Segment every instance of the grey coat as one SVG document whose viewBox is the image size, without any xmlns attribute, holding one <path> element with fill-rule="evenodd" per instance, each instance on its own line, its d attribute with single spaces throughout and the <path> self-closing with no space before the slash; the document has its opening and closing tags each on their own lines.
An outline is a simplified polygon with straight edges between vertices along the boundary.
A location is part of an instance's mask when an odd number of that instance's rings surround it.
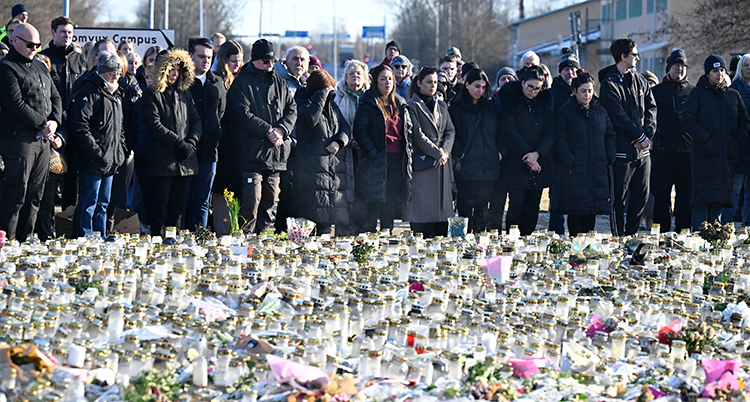
<svg viewBox="0 0 750 402">
<path fill-rule="evenodd" d="M 452 162 L 450 158 L 445 165 L 420 171 L 414 171 L 411 180 L 411 197 L 407 199 L 403 211 L 403 221 L 419 223 L 443 222 L 454 215 L 452 201 L 451 184 L 453 180 Z M 454 127 L 451 121 L 447 106 L 443 101 L 436 101 L 432 113 L 427 109 L 427 105 L 415 94 L 407 103 L 413 128 L 406 139 L 413 149 L 413 161 L 424 154 L 436 160 L 443 154 L 451 155 L 452 149 L 455 137 Z"/>
</svg>

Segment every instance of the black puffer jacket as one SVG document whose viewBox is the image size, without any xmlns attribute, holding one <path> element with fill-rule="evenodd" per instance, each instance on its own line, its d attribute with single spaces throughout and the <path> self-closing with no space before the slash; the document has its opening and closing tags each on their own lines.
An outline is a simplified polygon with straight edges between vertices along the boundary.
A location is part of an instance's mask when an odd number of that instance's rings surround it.
<svg viewBox="0 0 750 402">
<path fill-rule="evenodd" d="M 529 99 L 524 95 L 520 81 L 505 83 L 499 94 L 500 101 L 503 106 L 500 111 L 501 140 L 500 145 L 500 151 L 502 155 L 501 168 L 503 173 L 500 180 L 508 189 L 541 189 L 552 185 L 552 160 L 550 152 L 554 143 L 555 125 L 552 95 L 548 90 L 542 90 L 534 99 Z M 531 171 L 530 167 L 522 160 L 523 156 L 536 150 L 539 154 L 538 162 L 541 167 L 541 171 L 537 173 Z"/>
<path fill-rule="evenodd" d="M 640 141 L 647 137 L 653 139 L 656 127 L 656 115 L 657 111 L 655 102 L 647 81 L 639 72 L 631 70 L 622 75 L 615 66 L 609 66 L 598 73 L 601 81 L 600 92 L 601 105 L 606 109 L 617 135 L 616 144 L 617 150 L 616 157 L 628 160 L 637 160 L 650 154 L 649 150 L 636 150 L 631 142 Z"/>
<path fill-rule="evenodd" d="M 205 83 L 201 83 L 200 79 L 195 79 L 191 88 L 191 93 L 197 110 L 202 122 L 202 137 L 198 145 L 196 152 L 199 163 L 206 163 L 215 162 L 219 159 L 217 150 L 222 131 L 221 121 L 224 115 L 226 106 L 226 90 L 223 82 L 213 72 L 209 71 L 206 74 Z"/>
<path fill-rule="evenodd" d="M 75 139 L 77 166 L 80 171 L 98 175 L 113 175 L 124 162 L 126 149 L 123 116 L 123 102 L 124 90 L 121 86 L 113 93 L 109 92 L 102 77 L 98 75 L 88 75 L 72 105 L 68 119 L 68 127 L 69 135 Z"/>
<path fill-rule="evenodd" d="M 739 156 L 740 146 L 746 139 L 750 125 L 744 104 L 738 92 L 726 86 L 726 81 L 712 86 L 704 74 L 699 80 L 697 85 L 689 94 L 682 113 L 682 126 L 692 137 L 691 167 L 692 171 L 692 206 L 720 203 L 725 206 L 733 206 L 732 193 L 732 179 Z"/>
<path fill-rule="evenodd" d="M 592 99 L 588 110 L 579 104 L 575 97 L 570 97 L 566 104 L 562 106 L 556 115 L 556 139 L 554 148 L 556 168 L 559 173 L 559 194 L 558 213 L 583 215 L 594 214 L 609 214 L 610 197 L 608 173 L 608 164 L 613 164 L 615 159 L 615 132 L 606 112 L 597 98 Z"/>
<path fill-rule="evenodd" d="M 296 127 L 297 149 L 294 164 L 294 189 L 298 205 L 296 210 L 300 216 L 311 220 L 320 225 L 340 224 L 348 222 L 346 191 L 355 184 L 347 182 L 346 154 L 344 150 L 350 139 L 350 129 L 334 100 L 335 93 L 331 92 L 327 97 L 320 91 L 310 95 L 304 87 L 296 91 L 295 99 L 297 103 L 298 118 Z M 339 144 L 339 151 L 335 154 L 330 153 L 325 149 L 333 140 Z"/>
<path fill-rule="evenodd" d="M 0 140 L 14 140 L 35 141 L 37 133 L 44 128 L 47 121 L 56 121 L 59 125 L 62 121 L 62 104 L 60 96 L 46 66 L 39 60 L 30 60 L 21 56 L 12 45 L 10 51 L 0 66 L 0 87 L 3 91 L 0 102 Z"/>
<path fill-rule="evenodd" d="M 749 141 L 745 141 L 741 147 L 741 151 L 740 158 L 737 165 L 736 173 L 750 174 L 750 139 Z M 730 87 L 738 92 L 742 98 L 747 112 L 750 116 L 750 86 L 738 79 L 733 81 Z"/>
<path fill-rule="evenodd" d="M 229 127 L 225 127 L 234 138 L 234 142 L 238 148 L 236 166 L 240 172 L 285 171 L 291 150 L 291 135 L 296 119 L 296 105 L 284 80 L 273 72 L 261 71 L 248 62 L 240 71 L 227 94 L 227 114 L 229 118 Z M 286 133 L 283 140 L 283 144 L 277 147 L 270 142 L 267 136 L 273 127 L 283 128 Z"/>
<path fill-rule="evenodd" d="M 357 110 L 352 130 L 354 138 L 360 146 L 358 167 L 356 172 L 355 189 L 357 197 L 367 202 L 386 203 L 387 160 L 385 122 L 385 116 L 370 88 L 360 97 L 360 104 Z M 411 189 L 407 183 L 411 183 L 412 171 L 412 157 L 413 149 L 410 148 L 409 143 L 405 141 L 406 146 L 405 153 L 405 160 L 403 164 L 407 186 L 407 200 L 411 195 Z M 403 98 L 397 96 L 396 99 L 399 105 L 400 115 L 404 122 L 404 138 L 408 138 L 411 128 L 411 119 Z"/>
<path fill-rule="evenodd" d="M 53 41 L 50 41 L 49 46 L 40 52 L 49 58 L 52 66 L 50 74 L 61 97 L 63 108 L 67 110 L 68 104 L 70 100 L 73 85 L 77 79 L 83 75 L 86 71 L 86 63 L 85 58 L 82 54 L 78 53 L 72 45 L 66 47 L 56 46 Z"/>
<path fill-rule="evenodd" d="M 149 160 L 148 173 L 154 176 L 188 176 L 196 174 L 198 170 L 198 162 L 195 152 L 188 156 L 180 149 L 182 143 L 188 144 L 195 150 L 202 134 L 201 121 L 189 90 L 193 79 L 193 62 L 185 51 L 173 50 L 157 59 L 154 71 L 154 81 L 144 94 L 141 106 L 145 125 L 149 134 L 148 155 Z M 177 81 L 173 86 L 167 83 L 167 74 L 174 66 L 179 66 L 181 72 Z"/>
<path fill-rule="evenodd" d="M 680 121 L 682 111 L 688 95 L 695 86 L 689 83 L 687 79 L 679 82 L 672 81 L 667 74 L 661 83 L 652 88 L 653 95 L 657 106 L 657 130 L 654 138 L 653 155 L 680 154 L 690 154 L 691 150 L 691 137 L 683 128 Z"/>
<path fill-rule="evenodd" d="M 552 85 L 550 91 L 552 95 L 554 104 L 554 110 L 556 114 L 560 109 L 569 99 L 572 95 L 573 91 L 570 85 L 564 81 L 562 77 L 559 75 L 553 79 Z"/>
<path fill-rule="evenodd" d="M 454 172 L 456 180 L 474 180 L 485 181 L 498 180 L 500 176 L 500 166 L 498 144 L 500 140 L 498 111 L 490 100 L 483 97 L 475 105 L 467 91 L 463 91 L 450 106 L 449 111 L 456 135 L 452 152 L 454 160 L 461 158 L 461 169 Z"/>
</svg>

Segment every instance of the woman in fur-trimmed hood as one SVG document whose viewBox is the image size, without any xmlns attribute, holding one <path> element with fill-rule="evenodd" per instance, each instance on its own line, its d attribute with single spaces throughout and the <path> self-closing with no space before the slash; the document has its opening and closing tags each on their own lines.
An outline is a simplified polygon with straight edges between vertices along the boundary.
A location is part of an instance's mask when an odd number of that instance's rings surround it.
<svg viewBox="0 0 750 402">
<path fill-rule="evenodd" d="M 194 65 L 187 52 L 175 49 L 159 53 L 153 67 L 153 83 L 144 93 L 142 107 L 144 122 L 149 135 L 149 160 L 148 172 L 151 177 L 151 209 L 150 214 L 151 235 L 164 235 L 164 226 L 180 226 L 181 216 L 190 177 L 198 172 L 198 163 L 195 151 L 201 136 L 201 121 L 189 90 L 194 78 Z"/>
</svg>

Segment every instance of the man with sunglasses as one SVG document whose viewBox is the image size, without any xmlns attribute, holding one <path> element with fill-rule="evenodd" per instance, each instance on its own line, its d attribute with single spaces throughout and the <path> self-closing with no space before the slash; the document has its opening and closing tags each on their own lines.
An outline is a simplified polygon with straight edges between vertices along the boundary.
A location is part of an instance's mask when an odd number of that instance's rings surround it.
<svg viewBox="0 0 750 402">
<path fill-rule="evenodd" d="M 5 163 L 5 188 L 0 205 L 0 229 L 6 231 L 8 238 L 23 241 L 33 231 L 49 170 L 49 141 L 56 139 L 56 131 L 62 120 L 62 104 L 60 96 L 45 65 L 33 56 L 41 46 L 39 32 L 31 24 L 20 24 L 15 28 L 10 52 L 0 65 L 0 88 L 4 88 L 4 94 L 0 99 L 0 119 L 3 123 L 0 127 L 0 153 Z"/>
<path fill-rule="evenodd" d="M 635 68 L 639 57 L 636 42 L 629 38 L 618 38 L 611 42 L 610 51 L 616 64 L 599 71 L 599 77 L 601 81 L 600 97 L 602 105 L 607 111 L 616 133 L 616 158 L 613 168 L 613 212 L 611 217 L 613 234 L 619 236 L 636 234 L 645 206 L 649 197 L 651 162 L 650 156 L 651 142 L 656 130 L 656 105 L 650 88 L 647 81 Z M 623 216 L 625 212 L 625 197 L 629 193 L 627 217 L 627 224 Z"/>
<path fill-rule="evenodd" d="M 273 219 L 273 208 L 279 188 L 280 172 L 287 170 L 287 163 L 291 148 L 291 134 L 296 121 L 296 105 L 284 80 L 273 72 L 275 56 L 273 44 L 265 39 L 260 39 L 253 44 L 251 52 L 251 62 L 242 67 L 227 94 L 227 115 L 229 123 L 225 129 L 236 152 L 235 168 L 241 173 L 241 191 L 240 214 L 247 223 L 244 228 L 245 232 L 262 233 L 269 229 Z"/>
<path fill-rule="evenodd" d="M 396 93 L 406 100 L 408 97 L 408 89 L 412 81 L 411 74 L 412 66 L 408 58 L 403 55 L 398 55 L 391 60 L 391 65 L 396 83 Z"/>
</svg>

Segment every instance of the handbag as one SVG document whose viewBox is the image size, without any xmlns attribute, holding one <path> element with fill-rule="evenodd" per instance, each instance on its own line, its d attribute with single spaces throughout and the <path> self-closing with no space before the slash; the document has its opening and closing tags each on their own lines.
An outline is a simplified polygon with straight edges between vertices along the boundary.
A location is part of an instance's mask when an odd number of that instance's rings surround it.
<svg viewBox="0 0 750 402">
<path fill-rule="evenodd" d="M 51 148 L 50 151 L 49 168 L 49 172 L 60 175 L 65 174 L 67 171 L 68 167 L 67 163 L 62 155 L 55 149 Z"/>
<path fill-rule="evenodd" d="M 414 171 L 421 171 L 429 169 L 434 167 L 435 159 L 422 153 L 420 156 L 413 158 L 413 163 L 412 163 Z"/>
</svg>

